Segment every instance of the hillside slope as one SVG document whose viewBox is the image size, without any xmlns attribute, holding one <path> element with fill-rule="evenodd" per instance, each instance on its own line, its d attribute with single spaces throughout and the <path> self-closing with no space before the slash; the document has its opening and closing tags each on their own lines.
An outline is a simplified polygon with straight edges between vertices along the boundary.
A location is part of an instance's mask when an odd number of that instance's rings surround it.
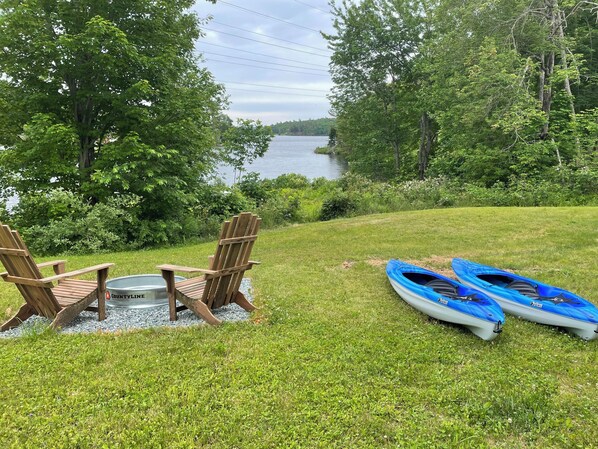
<svg viewBox="0 0 598 449">
<path fill-rule="evenodd" d="M 251 257 L 263 263 L 250 272 L 259 309 L 252 322 L 175 330 L 166 329 L 118 334 L 70 335 L 45 334 L 14 340 L 0 340 L 0 402 L 0 441 L 3 447 L 162 447 L 259 448 L 263 447 L 356 448 L 408 447 L 523 448 L 593 447 L 598 439 L 598 399 L 595 392 L 598 375 L 598 341 L 586 343 L 557 329 L 508 317 L 503 333 L 492 343 L 484 342 L 462 328 L 428 319 L 401 300 L 390 287 L 383 268 L 389 258 L 402 258 L 449 274 L 451 257 L 464 257 L 516 271 L 573 290 L 598 305 L 598 208 L 493 208 L 430 210 L 369 216 L 263 231 Z M 214 243 L 150 251 L 67 258 L 72 269 L 104 261 L 118 263 L 111 276 L 154 271 L 160 262 L 204 267 Z M 11 286 L 1 283 L 0 311 L 18 306 L 20 299 Z"/>
</svg>

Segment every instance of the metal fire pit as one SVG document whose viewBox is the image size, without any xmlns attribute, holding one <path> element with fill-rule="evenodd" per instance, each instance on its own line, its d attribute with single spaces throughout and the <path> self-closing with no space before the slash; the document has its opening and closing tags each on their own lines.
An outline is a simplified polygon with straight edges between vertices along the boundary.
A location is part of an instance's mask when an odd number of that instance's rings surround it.
<svg viewBox="0 0 598 449">
<path fill-rule="evenodd" d="M 145 274 L 122 277 L 109 280 L 106 283 L 107 292 L 106 295 L 106 305 L 111 307 L 132 308 L 145 308 L 161 306 L 168 304 L 168 300 L 165 281 L 160 275 L 152 274 Z M 179 276 L 175 276 L 176 281 L 184 280 L 186 278 Z"/>
</svg>

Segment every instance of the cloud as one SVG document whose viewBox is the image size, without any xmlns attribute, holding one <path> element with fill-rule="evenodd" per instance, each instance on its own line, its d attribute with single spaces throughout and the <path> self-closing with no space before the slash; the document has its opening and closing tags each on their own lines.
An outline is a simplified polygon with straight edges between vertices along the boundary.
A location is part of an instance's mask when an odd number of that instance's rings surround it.
<svg viewBox="0 0 598 449">
<path fill-rule="evenodd" d="M 204 57 L 203 65 L 214 74 L 216 81 L 225 85 L 231 102 L 228 113 L 232 117 L 259 119 L 268 124 L 289 120 L 316 118 L 329 116 L 330 105 L 326 97 L 332 86 L 327 70 L 331 52 L 327 48 L 327 43 L 318 31 L 332 32 L 332 16 L 325 12 L 329 9 L 326 0 L 285 1 L 275 0 L 255 0 L 249 3 L 238 0 L 219 0 L 215 5 L 202 0 L 195 4 L 194 10 L 201 17 L 211 16 L 212 20 L 203 25 L 205 36 L 198 40 L 196 48 Z"/>
</svg>

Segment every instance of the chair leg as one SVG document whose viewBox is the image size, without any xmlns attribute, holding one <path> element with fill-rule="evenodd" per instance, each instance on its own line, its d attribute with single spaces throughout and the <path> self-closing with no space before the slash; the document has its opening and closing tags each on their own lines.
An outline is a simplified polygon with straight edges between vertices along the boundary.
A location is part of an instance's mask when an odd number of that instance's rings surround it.
<svg viewBox="0 0 598 449">
<path fill-rule="evenodd" d="M 175 272 L 166 270 L 161 270 L 162 276 L 166 283 L 167 292 L 169 308 L 169 315 L 170 321 L 176 321 L 178 317 L 177 318 L 176 302 L 175 279 Z"/>
<path fill-rule="evenodd" d="M 98 293 L 94 292 L 78 302 L 68 306 L 64 308 L 59 311 L 50 326 L 54 329 L 60 328 L 72 321 L 76 317 L 84 310 L 89 310 L 96 311 L 95 307 L 91 308 L 89 306 L 93 301 L 97 299 L 97 294 Z M 99 308 L 97 311 L 99 312 Z"/>
<path fill-rule="evenodd" d="M 245 310 L 249 312 L 251 312 L 258 309 L 257 308 L 256 306 L 255 306 L 247 300 L 245 296 L 242 292 L 238 291 L 232 301 L 236 303 Z"/>
<path fill-rule="evenodd" d="M 103 321 L 106 317 L 106 282 L 108 275 L 108 268 L 97 271 L 97 282 L 98 290 L 97 294 L 98 308 L 98 320 Z"/>
<path fill-rule="evenodd" d="M 214 316 L 208 306 L 200 300 L 191 300 L 181 295 L 179 299 L 186 307 L 192 311 L 198 316 L 208 323 L 212 325 L 218 325 L 222 323 L 219 319 Z"/>
<path fill-rule="evenodd" d="M 34 309 L 27 304 L 23 304 L 20 308 L 16 314 L 7 321 L 0 327 L 0 331 L 3 331 L 18 327 L 24 321 L 35 314 Z"/>
</svg>

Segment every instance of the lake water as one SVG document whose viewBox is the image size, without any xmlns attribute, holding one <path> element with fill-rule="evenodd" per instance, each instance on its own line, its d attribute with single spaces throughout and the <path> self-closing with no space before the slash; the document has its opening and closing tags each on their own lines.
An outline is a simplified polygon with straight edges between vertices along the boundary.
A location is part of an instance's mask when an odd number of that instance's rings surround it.
<svg viewBox="0 0 598 449">
<path fill-rule="evenodd" d="M 264 157 L 258 159 L 246 167 L 246 172 L 257 172 L 264 179 L 273 179 L 283 174 L 294 173 L 303 175 L 310 179 L 321 177 L 328 179 L 335 179 L 339 177 L 347 170 L 348 166 L 345 160 L 336 156 L 315 154 L 314 149 L 327 145 L 328 136 L 275 136 L 271 142 L 270 147 Z M 223 165 L 218 167 L 218 171 L 225 182 L 230 185 L 233 183 L 233 167 Z M 14 197 L 7 202 L 10 209 L 18 202 L 18 198 Z"/>
<path fill-rule="evenodd" d="M 341 176 L 348 168 L 346 161 L 336 156 L 315 154 L 314 150 L 318 147 L 327 146 L 328 136 L 275 136 L 271 142 L 269 148 L 264 157 L 259 158 L 245 168 L 245 172 L 257 172 L 264 179 L 271 179 L 287 173 L 295 173 L 303 175 L 310 179 L 321 177 L 328 179 L 335 179 Z M 223 165 L 218 167 L 218 171 L 227 184 L 233 184 L 233 168 Z"/>
</svg>

